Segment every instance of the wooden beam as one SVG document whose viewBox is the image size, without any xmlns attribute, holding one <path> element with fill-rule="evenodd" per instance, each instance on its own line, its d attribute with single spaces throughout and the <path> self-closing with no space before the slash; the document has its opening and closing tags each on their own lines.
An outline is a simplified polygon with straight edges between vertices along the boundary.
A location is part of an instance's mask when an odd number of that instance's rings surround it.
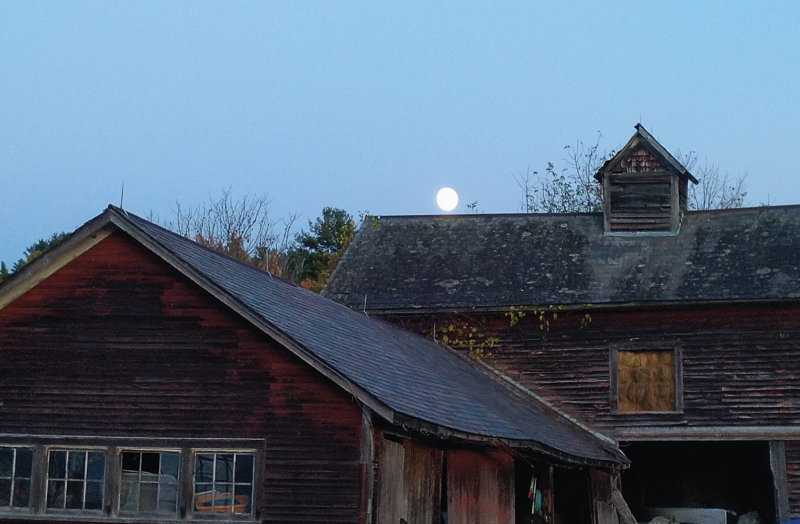
<svg viewBox="0 0 800 524">
<path fill-rule="evenodd" d="M 773 477 L 775 503 L 776 515 L 778 522 L 786 522 L 790 519 L 789 510 L 786 460 L 785 453 L 785 445 L 783 441 L 770 441 L 769 445 L 770 455 L 770 465 Z"/>
</svg>

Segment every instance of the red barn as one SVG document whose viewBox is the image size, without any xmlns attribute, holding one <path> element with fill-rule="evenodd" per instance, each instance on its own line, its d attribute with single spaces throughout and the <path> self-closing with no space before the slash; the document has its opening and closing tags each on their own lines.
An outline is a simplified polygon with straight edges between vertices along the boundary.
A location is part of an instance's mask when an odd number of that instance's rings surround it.
<svg viewBox="0 0 800 524">
<path fill-rule="evenodd" d="M 622 492 L 637 517 L 645 521 L 665 508 L 709 508 L 726 511 L 729 518 L 756 510 L 767 523 L 800 516 L 800 234 L 800 206 L 702 211 L 687 210 L 687 187 L 697 180 L 640 125 L 634 137 L 598 173 L 605 199 L 602 213 L 376 217 L 363 226 L 328 283 L 326 295 L 346 305 L 475 353 L 508 378 L 620 443 L 633 465 L 622 475 Z M 471 336 L 453 336 L 452 328 L 475 333 Z"/>
<path fill-rule="evenodd" d="M 221 522 L 476 523 L 551 521 L 559 511 L 567 522 L 602 521 L 612 510 L 615 477 L 628 462 L 614 441 L 593 431 L 533 393 L 451 349 L 341 305 L 206 248 L 112 206 L 71 235 L 68 240 L 0 285 L 0 520 L 34 522 Z"/>
</svg>

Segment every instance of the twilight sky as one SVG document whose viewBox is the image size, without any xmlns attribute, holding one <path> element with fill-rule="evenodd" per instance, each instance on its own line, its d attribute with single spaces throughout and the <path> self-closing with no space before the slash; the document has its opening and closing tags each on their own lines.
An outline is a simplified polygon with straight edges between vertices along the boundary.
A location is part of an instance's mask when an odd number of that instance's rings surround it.
<svg viewBox="0 0 800 524">
<path fill-rule="evenodd" d="M 270 193 L 275 219 L 296 213 L 303 227 L 327 205 L 382 215 L 439 213 L 434 197 L 441 186 L 453 186 L 463 199 L 455 213 L 477 200 L 479 213 L 516 212 L 521 195 L 513 176 L 563 161 L 565 144 L 594 141 L 601 131 L 601 150 L 619 149 L 630 137 L 639 121 L 671 152 L 692 150 L 733 175 L 748 173 L 748 203 L 800 204 L 797 154 L 800 142 L 800 2 L 665 1 L 595 2 L 425 2 L 197 2 L 41 2 L 4 0 L 0 8 L 0 259 L 13 264 L 30 244 L 57 231 L 71 231 L 113 203 L 119 204 L 121 186 L 125 185 L 124 207 L 133 213 L 171 218 L 175 203 L 196 206 L 229 186 L 235 195 Z"/>
</svg>

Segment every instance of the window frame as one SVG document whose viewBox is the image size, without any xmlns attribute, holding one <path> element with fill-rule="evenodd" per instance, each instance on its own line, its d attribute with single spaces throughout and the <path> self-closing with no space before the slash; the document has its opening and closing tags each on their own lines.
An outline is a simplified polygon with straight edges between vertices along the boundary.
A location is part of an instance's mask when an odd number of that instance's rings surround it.
<svg viewBox="0 0 800 524">
<path fill-rule="evenodd" d="M 39 521 L 114 522 L 141 524 L 155 522 L 172 523 L 238 523 L 253 522 L 261 519 L 263 492 L 263 464 L 265 443 L 264 439 L 250 438 L 220 439 L 216 438 L 194 439 L 159 437 L 149 438 L 117 437 L 86 437 L 55 435 L 21 435 L 5 434 L 0 439 L 0 448 L 24 448 L 33 450 L 30 495 L 30 505 L 26 508 L 14 508 L 13 512 L 4 507 L 0 512 L 0 520 L 12 518 L 22 521 L 35 520 Z M 122 452 L 179 452 L 178 490 L 177 511 L 174 517 L 166 514 L 120 512 L 120 491 L 122 484 Z M 253 480 L 250 506 L 252 510 L 248 514 L 194 512 L 194 479 L 195 457 L 197 452 L 232 453 L 245 453 L 253 455 Z M 105 453 L 102 508 L 97 510 L 47 508 L 47 492 L 50 450 L 63 451 L 92 451 Z"/>
<path fill-rule="evenodd" d="M 191 469 L 191 479 L 184 484 L 189 492 L 186 498 L 189 502 L 187 509 L 187 519 L 191 520 L 234 521 L 255 521 L 259 513 L 257 503 L 261 503 L 258 493 L 261 485 L 258 465 L 261 463 L 261 454 L 259 449 L 251 448 L 192 448 L 190 457 Z M 196 463 L 198 454 L 216 454 L 250 454 L 253 458 L 253 465 L 251 489 L 250 513 L 210 513 L 200 512 L 195 510 Z"/>
<path fill-rule="evenodd" d="M 1 477 L 11 481 L 10 490 L 9 506 L 0 506 L 0 516 L 7 515 L 16 515 L 32 514 L 34 510 L 35 476 L 36 460 L 36 450 L 35 446 L 19 444 L 0 444 L 0 450 L 5 449 L 13 450 L 11 477 Z M 16 474 L 18 451 L 22 449 L 30 450 L 32 454 L 30 470 L 30 477 L 17 477 Z M 27 506 L 13 506 L 16 480 L 19 479 L 27 479 L 29 485 L 28 502 Z"/>
<path fill-rule="evenodd" d="M 44 465 L 40 491 L 37 495 L 42 497 L 37 506 L 43 509 L 42 514 L 62 517 L 66 515 L 85 516 L 104 516 L 106 507 L 108 491 L 109 467 L 109 459 L 108 448 L 101 446 L 93 446 L 49 445 L 44 448 L 42 457 Z M 102 487 L 101 505 L 99 509 L 54 508 L 48 507 L 49 486 L 51 481 L 49 470 L 50 454 L 54 452 L 66 452 L 65 479 L 54 479 L 53 481 L 63 481 L 65 485 L 65 507 L 66 505 L 66 492 L 69 475 L 69 452 L 85 452 L 84 478 L 80 480 L 84 483 L 82 501 L 84 507 L 86 500 L 86 484 L 91 481 L 86 477 L 88 473 L 88 456 L 89 452 L 104 453 L 103 477 L 100 483 Z"/>
<path fill-rule="evenodd" d="M 112 496 L 112 514 L 114 518 L 129 520 L 153 520 L 176 521 L 181 520 L 181 510 L 182 502 L 181 495 L 184 488 L 184 463 L 185 449 L 173 447 L 119 446 L 114 449 L 113 460 L 114 458 L 115 481 L 113 487 L 114 492 Z M 177 496 L 175 513 L 170 515 L 156 512 L 151 513 L 138 511 L 134 512 L 123 510 L 121 500 L 123 480 L 122 457 L 122 453 L 176 453 L 178 457 Z M 158 463 L 161 464 L 161 458 Z"/>
<path fill-rule="evenodd" d="M 678 343 L 670 344 L 659 343 L 651 344 L 640 341 L 635 342 L 614 344 L 609 347 L 609 383 L 611 412 L 616 415 L 625 416 L 655 415 L 659 416 L 683 414 L 684 410 L 683 371 L 682 344 Z M 619 384 L 619 352 L 673 352 L 673 368 L 675 384 L 675 406 L 674 410 L 654 411 L 620 411 Z"/>
</svg>

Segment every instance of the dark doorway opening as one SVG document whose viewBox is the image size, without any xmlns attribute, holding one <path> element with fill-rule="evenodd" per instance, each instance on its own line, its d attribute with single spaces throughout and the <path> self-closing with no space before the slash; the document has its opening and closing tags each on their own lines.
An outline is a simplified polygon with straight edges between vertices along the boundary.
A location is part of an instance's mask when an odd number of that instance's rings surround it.
<svg viewBox="0 0 800 524">
<path fill-rule="evenodd" d="M 775 522 L 775 500 L 768 442 L 751 442 L 723 441 L 719 442 L 645 442 L 623 443 L 621 447 L 632 462 L 631 467 L 622 473 L 622 491 L 624 497 L 637 519 L 645 519 L 645 508 L 662 507 L 701 508 L 718 508 L 734 512 L 738 515 L 757 510 L 764 522 Z"/>
</svg>

